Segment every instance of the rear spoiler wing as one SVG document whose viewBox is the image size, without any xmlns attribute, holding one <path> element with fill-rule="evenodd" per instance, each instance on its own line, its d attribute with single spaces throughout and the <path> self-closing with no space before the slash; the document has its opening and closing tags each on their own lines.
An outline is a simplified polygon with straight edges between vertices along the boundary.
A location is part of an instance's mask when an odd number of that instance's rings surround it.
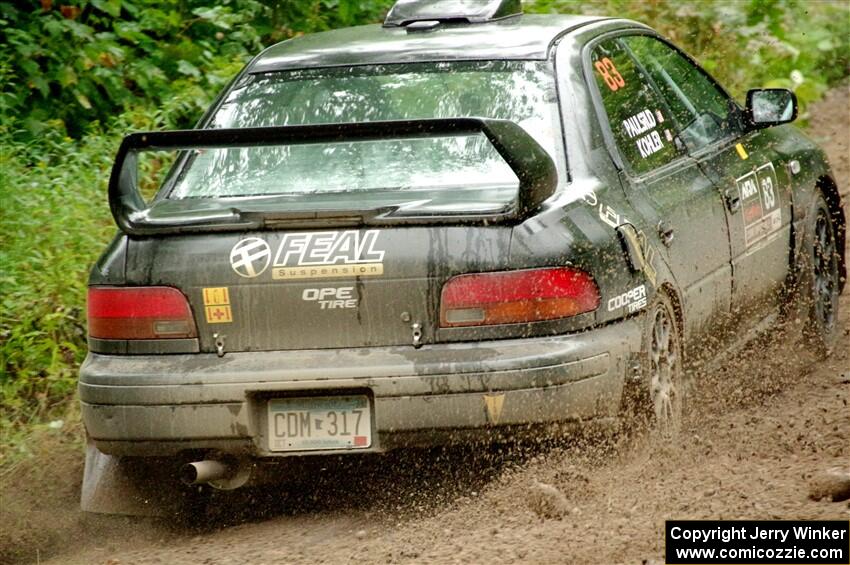
<svg viewBox="0 0 850 565">
<path fill-rule="evenodd" d="M 308 144 L 327 142 L 361 141 L 478 134 L 482 132 L 519 179 L 519 206 L 509 214 L 511 218 L 524 217 L 554 193 L 557 183 L 557 170 L 552 158 L 522 127 L 512 121 L 480 118 L 453 118 L 271 127 L 227 129 L 205 129 L 134 133 L 125 137 L 119 148 L 109 181 L 108 193 L 111 212 L 119 228 L 128 235 L 143 236 L 172 233 L 222 231 L 242 231 L 261 228 L 265 223 L 254 214 L 243 214 L 236 208 L 206 209 L 161 215 L 153 214 L 138 189 L 138 153 L 146 151 L 182 150 Z M 458 220 L 457 216 L 429 215 L 413 217 L 435 224 Z M 386 219 L 372 222 L 365 220 L 360 223 L 388 223 Z M 323 217 L 320 210 L 310 217 Z"/>
</svg>

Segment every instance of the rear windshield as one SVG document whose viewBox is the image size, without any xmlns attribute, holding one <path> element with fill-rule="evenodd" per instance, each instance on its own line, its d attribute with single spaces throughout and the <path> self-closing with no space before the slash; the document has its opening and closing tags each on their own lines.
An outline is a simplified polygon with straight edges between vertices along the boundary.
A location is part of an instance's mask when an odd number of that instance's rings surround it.
<svg viewBox="0 0 850 565">
<path fill-rule="evenodd" d="M 431 210 L 472 212 L 505 208 L 517 200 L 518 178 L 482 134 L 393 140 L 329 142 L 306 145 L 274 146 L 193 151 L 177 177 L 168 198 L 248 197 L 277 195 L 320 204 L 319 208 L 344 208 L 389 205 Z M 550 69 L 544 62 L 484 62 L 368 66 L 351 68 L 280 72 L 249 76 L 233 89 L 207 124 L 211 128 L 237 128 L 435 118 L 476 117 L 507 119 L 519 124 L 546 149 L 557 163 L 559 131 L 554 82 Z"/>
</svg>

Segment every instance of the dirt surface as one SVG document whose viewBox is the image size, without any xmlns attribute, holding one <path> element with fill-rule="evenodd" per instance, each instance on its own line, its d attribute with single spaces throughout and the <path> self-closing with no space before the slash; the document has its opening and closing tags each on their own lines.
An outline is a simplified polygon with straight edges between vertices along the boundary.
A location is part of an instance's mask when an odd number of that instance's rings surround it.
<svg viewBox="0 0 850 565">
<path fill-rule="evenodd" d="M 214 520 L 195 519 L 179 524 L 137 519 L 81 516 L 75 505 L 82 463 L 77 452 L 57 460 L 44 457 L 4 481 L 0 543 L 0 554 L 32 562 L 124 564 L 129 563 L 544 563 L 624 563 L 663 562 L 663 531 L 665 519 L 850 519 L 850 503 L 809 500 L 806 492 L 813 475 L 831 467 L 850 465 L 850 299 L 846 291 L 841 303 L 841 341 L 837 353 L 824 362 L 811 357 L 791 336 L 770 336 L 756 342 L 719 367 L 700 374 L 691 413 L 677 442 L 623 438 L 592 432 L 543 445 L 411 451 L 350 464 L 319 474 L 291 492 L 255 491 L 240 494 L 241 513 L 213 507 Z M 846 198 L 850 175 L 850 88 L 835 89 L 811 111 L 810 135 L 826 148 Z M 555 486 L 566 498 L 561 518 L 543 518 L 532 510 L 539 493 L 537 482 Z"/>
</svg>

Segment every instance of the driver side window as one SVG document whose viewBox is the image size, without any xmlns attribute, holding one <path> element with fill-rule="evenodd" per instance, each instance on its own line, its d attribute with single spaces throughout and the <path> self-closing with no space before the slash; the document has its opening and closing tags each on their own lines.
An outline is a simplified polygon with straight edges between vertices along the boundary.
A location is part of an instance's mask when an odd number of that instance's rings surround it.
<svg viewBox="0 0 850 565">
<path fill-rule="evenodd" d="M 677 51 L 656 38 L 644 35 L 632 35 L 621 38 L 662 94 L 678 126 L 678 135 L 691 152 L 700 150 L 737 132 L 734 103 L 708 76 Z"/>
</svg>

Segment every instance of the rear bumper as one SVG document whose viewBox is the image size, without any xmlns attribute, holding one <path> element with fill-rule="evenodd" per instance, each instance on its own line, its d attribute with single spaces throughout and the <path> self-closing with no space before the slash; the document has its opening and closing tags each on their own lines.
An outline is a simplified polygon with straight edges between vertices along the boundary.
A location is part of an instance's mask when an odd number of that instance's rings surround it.
<svg viewBox="0 0 850 565">
<path fill-rule="evenodd" d="M 374 433 L 372 452 L 408 444 L 415 435 L 417 444 L 429 443 L 428 438 L 450 430 L 492 430 L 494 426 L 520 425 L 616 416 L 630 354 L 640 349 L 640 319 L 631 319 L 585 333 L 553 337 L 425 346 L 420 349 L 401 347 L 244 353 L 228 353 L 222 358 L 208 354 L 129 356 L 90 354 L 81 368 L 79 387 L 83 419 L 88 433 L 101 451 L 117 455 L 173 455 L 187 449 L 219 449 L 244 452 L 253 456 L 271 456 L 264 439 L 266 399 L 278 395 L 308 395 L 342 391 L 362 391 L 374 398 Z M 504 396 L 499 415 L 487 410 L 486 396 Z"/>
</svg>

